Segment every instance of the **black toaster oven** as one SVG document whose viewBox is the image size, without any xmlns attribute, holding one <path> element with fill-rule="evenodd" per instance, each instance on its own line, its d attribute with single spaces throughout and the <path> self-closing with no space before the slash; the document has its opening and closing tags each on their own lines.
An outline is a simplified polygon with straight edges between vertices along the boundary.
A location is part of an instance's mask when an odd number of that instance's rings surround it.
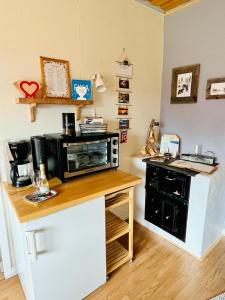
<svg viewBox="0 0 225 300">
<path fill-rule="evenodd" d="M 69 178 L 106 169 L 117 168 L 119 165 L 119 133 L 108 133 L 94 134 L 82 134 L 74 136 L 68 136 L 60 134 L 48 134 L 44 135 L 46 139 L 46 146 L 48 165 L 48 177 L 56 176 L 63 181 Z"/>
</svg>

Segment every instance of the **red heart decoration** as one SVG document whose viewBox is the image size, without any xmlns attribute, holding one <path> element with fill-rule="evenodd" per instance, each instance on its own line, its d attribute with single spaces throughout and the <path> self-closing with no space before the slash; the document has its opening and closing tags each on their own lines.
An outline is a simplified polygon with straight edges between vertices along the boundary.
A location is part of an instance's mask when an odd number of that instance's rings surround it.
<svg viewBox="0 0 225 300">
<path fill-rule="evenodd" d="M 40 87 L 38 83 L 34 81 L 28 82 L 30 81 L 21 81 L 20 84 L 20 88 L 24 93 L 26 98 L 33 97 L 35 97 Z M 31 93 L 26 90 L 26 86 L 28 85 L 29 87 L 33 86 L 34 88 L 34 89 Z"/>
</svg>

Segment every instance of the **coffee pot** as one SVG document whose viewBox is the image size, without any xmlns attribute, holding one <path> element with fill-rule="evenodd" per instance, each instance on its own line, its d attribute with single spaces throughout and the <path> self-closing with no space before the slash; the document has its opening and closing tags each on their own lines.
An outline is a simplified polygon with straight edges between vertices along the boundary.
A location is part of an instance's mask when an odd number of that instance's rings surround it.
<svg viewBox="0 0 225 300">
<path fill-rule="evenodd" d="M 16 141 L 12 140 L 8 142 L 10 153 L 11 151 L 12 160 L 10 160 L 11 169 L 10 170 L 10 176 L 12 183 L 13 186 L 18 187 L 26 186 L 31 184 L 30 171 L 30 169 L 31 163 L 29 159 L 30 151 L 30 144 L 28 141 L 24 140 L 18 140 Z"/>
</svg>

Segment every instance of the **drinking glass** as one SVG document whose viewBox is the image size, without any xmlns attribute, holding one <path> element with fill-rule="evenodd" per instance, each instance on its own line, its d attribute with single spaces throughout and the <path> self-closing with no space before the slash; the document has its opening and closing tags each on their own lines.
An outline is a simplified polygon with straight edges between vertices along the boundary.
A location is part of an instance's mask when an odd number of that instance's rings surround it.
<svg viewBox="0 0 225 300">
<path fill-rule="evenodd" d="M 33 187 L 35 188 L 35 192 L 38 194 L 39 194 L 40 182 L 40 171 L 38 170 L 34 171 L 32 171 L 31 175 L 31 179 Z"/>
</svg>

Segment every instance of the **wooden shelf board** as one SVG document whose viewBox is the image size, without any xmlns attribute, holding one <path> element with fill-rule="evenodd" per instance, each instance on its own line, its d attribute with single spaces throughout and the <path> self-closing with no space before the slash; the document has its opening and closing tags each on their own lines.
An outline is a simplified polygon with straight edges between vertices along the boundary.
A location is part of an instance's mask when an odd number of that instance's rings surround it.
<svg viewBox="0 0 225 300">
<path fill-rule="evenodd" d="M 128 89 L 121 89 L 119 88 L 115 91 L 123 93 L 132 93 L 132 90 Z"/>
<path fill-rule="evenodd" d="M 106 211 L 106 242 L 107 244 L 126 234 L 130 231 L 128 223 L 122 220 L 118 217 L 109 211 Z"/>
<path fill-rule="evenodd" d="M 131 130 L 133 128 L 118 128 L 115 130 Z"/>
<path fill-rule="evenodd" d="M 107 245 L 106 255 L 107 259 L 107 274 L 111 273 L 113 271 L 119 267 L 123 264 L 131 259 L 132 257 L 129 256 L 129 252 L 118 242 L 117 241 L 113 241 L 113 242 Z"/>
<path fill-rule="evenodd" d="M 120 78 L 131 79 L 134 77 L 132 76 L 124 76 L 116 75 L 117 78 Z"/>
<path fill-rule="evenodd" d="M 62 98 L 17 98 L 16 101 L 17 104 L 55 104 L 74 105 L 91 105 L 93 104 L 93 100 L 77 100 Z"/>
<path fill-rule="evenodd" d="M 133 104 L 121 103 L 115 103 L 115 105 L 122 106 L 133 106 Z"/>
<path fill-rule="evenodd" d="M 106 211 L 113 208 L 117 207 L 130 201 L 129 194 L 130 193 L 124 193 L 122 192 L 113 197 L 108 199 L 107 198 L 105 202 L 106 210 Z"/>
<path fill-rule="evenodd" d="M 120 116 L 115 119 L 130 119 L 128 120 L 132 119 L 132 117 L 126 116 Z"/>
</svg>

